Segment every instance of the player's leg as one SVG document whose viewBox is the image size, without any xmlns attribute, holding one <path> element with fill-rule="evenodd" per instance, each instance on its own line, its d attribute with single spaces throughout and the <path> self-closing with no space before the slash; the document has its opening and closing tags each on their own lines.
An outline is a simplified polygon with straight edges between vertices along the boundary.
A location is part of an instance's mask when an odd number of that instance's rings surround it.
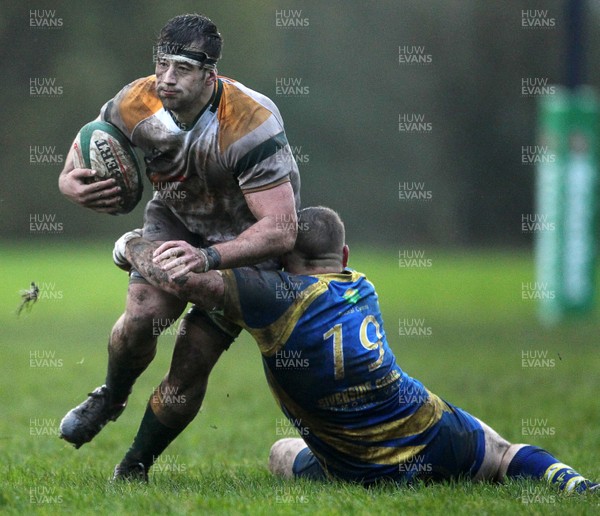
<svg viewBox="0 0 600 516">
<path fill-rule="evenodd" d="M 134 272 L 130 281 L 127 300 L 126 311 L 117 322 L 113 328 L 108 347 L 108 364 L 106 382 L 114 401 L 118 403 L 125 402 L 131 391 L 134 382 L 152 361 L 156 353 L 157 339 L 161 332 L 175 322 L 181 314 L 186 306 L 185 302 L 171 295 L 152 286 Z"/>
<path fill-rule="evenodd" d="M 239 327 L 231 325 L 225 328 L 216 325 L 213 319 L 204 312 L 192 309 L 183 320 L 179 330 L 169 371 L 150 399 L 137 434 L 132 445 L 121 462 L 116 466 L 114 475 L 115 479 L 147 479 L 148 470 L 175 437 L 180 434 L 193 419 L 199 410 L 205 395 L 209 374 L 223 351 L 227 349 L 240 331 Z"/>
<path fill-rule="evenodd" d="M 288 479 L 293 478 L 309 478 L 315 480 L 322 480 L 326 478 L 326 474 L 314 455 L 301 438 L 285 438 L 277 441 L 272 445 L 269 456 L 269 470 L 274 475 L 283 477 Z"/>
<path fill-rule="evenodd" d="M 71 443 L 77 448 L 93 439 L 108 422 L 116 420 L 123 411 L 133 385 L 138 377 L 147 367 L 155 356 L 157 339 L 160 331 L 178 318 L 185 306 L 185 302 L 133 277 L 129 285 L 125 312 L 118 320 L 112 330 L 108 347 L 108 365 L 105 385 L 94 390 L 88 399 L 67 413 L 60 425 L 61 437 Z"/>
<path fill-rule="evenodd" d="M 468 478 L 474 478 L 482 466 L 485 456 L 485 437 L 484 432 L 478 421 L 465 411 L 443 400 L 434 394 L 429 392 L 429 399 L 427 403 L 435 407 L 439 417 L 434 424 L 423 433 L 425 447 L 414 456 L 401 463 L 394 477 L 401 484 L 411 483 L 419 480 L 427 482 L 435 482 Z"/>
<path fill-rule="evenodd" d="M 474 480 L 492 480 L 501 481 L 506 478 L 530 478 L 544 480 L 566 492 L 580 492 L 590 489 L 598 489 L 599 484 L 595 484 L 585 478 L 572 468 L 561 462 L 549 453 L 543 449 L 525 444 L 511 444 L 503 438 L 486 424 L 478 420 L 485 432 L 485 456 L 481 467 Z"/>
<path fill-rule="evenodd" d="M 500 479 L 507 478 L 530 478 L 543 480 L 555 486 L 560 490 L 567 493 L 593 491 L 600 493 L 600 484 L 591 481 L 583 476 L 571 467 L 563 463 L 544 449 L 534 446 L 523 444 L 516 444 L 510 446 L 500 464 L 499 471 Z"/>
<path fill-rule="evenodd" d="M 174 296 L 152 286 L 133 269 L 130 279 L 125 312 L 114 325 L 110 338 L 108 349 L 109 356 L 106 381 L 106 385 L 96 389 L 88 399 L 67 414 L 61 422 L 61 437 L 74 444 L 77 448 L 89 441 L 99 432 L 108 421 L 115 420 L 123 411 L 129 394 L 135 381 L 151 362 L 156 352 L 157 338 L 161 330 L 167 327 L 180 316 L 187 303 Z M 143 237 L 157 243 L 172 239 L 185 240 L 195 245 L 199 236 L 191 233 L 160 199 L 151 199 L 145 208 Z"/>
</svg>

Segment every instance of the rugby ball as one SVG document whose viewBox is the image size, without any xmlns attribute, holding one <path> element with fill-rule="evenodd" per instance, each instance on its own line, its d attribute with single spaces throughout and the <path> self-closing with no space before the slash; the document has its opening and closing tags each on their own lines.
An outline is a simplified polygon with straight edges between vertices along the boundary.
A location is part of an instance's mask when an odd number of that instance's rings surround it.
<svg viewBox="0 0 600 516">
<path fill-rule="evenodd" d="M 92 180 L 94 182 L 112 178 L 116 179 L 117 183 L 121 188 L 122 201 L 118 213 L 125 214 L 133 210 L 140 200 L 142 194 L 143 186 L 140 165 L 134 150 L 126 136 L 115 126 L 107 122 L 101 121 L 93 121 L 83 126 L 75 138 L 74 147 L 73 164 L 75 168 L 83 168 L 96 170 L 96 174 Z"/>
</svg>

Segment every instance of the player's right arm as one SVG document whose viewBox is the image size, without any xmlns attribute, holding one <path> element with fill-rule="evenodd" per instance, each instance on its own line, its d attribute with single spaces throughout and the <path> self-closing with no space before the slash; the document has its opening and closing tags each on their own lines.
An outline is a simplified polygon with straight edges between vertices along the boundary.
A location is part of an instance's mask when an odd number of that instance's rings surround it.
<svg viewBox="0 0 600 516">
<path fill-rule="evenodd" d="M 90 181 L 96 172 L 91 169 L 75 168 L 73 161 L 75 150 L 72 144 L 64 164 L 65 165 L 58 179 L 59 189 L 63 195 L 76 204 L 100 213 L 115 213 L 119 210 L 121 201 L 121 193 L 115 179 L 110 178 L 102 181 L 94 182 Z M 123 98 L 128 96 L 132 85 L 140 84 L 147 87 L 149 82 L 147 78 L 125 86 L 114 98 L 103 106 L 99 115 L 94 121 L 107 121 L 118 127 L 121 131 L 125 130 L 129 139 L 131 135 L 123 125 L 121 120 L 112 120 L 111 116 L 118 118 L 119 109 Z"/>
<path fill-rule="evenodd" d="M 111 178 L 106 180 L 87 183 L 97 173 L 91 169 L 75 168 L 73 163 L 74 147 L 72 145 L 65 161 L 65 165 L 59 177 L 58 183 L 59 189 L 65 197 L 76 204 L 100 213 L 113 213 L 118 209 L 120 201 L 120 187 L 118 187 L 115 179 Z"/>
</svg>

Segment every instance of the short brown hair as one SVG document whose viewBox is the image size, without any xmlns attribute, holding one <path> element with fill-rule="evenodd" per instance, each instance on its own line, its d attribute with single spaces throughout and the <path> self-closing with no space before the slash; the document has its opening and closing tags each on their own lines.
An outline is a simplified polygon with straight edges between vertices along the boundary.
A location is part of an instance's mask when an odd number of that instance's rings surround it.
<svg viewBox="0 0 600 516">
<path fill-rule="evenodd" d="M 321 206 L 304 208 L 298 212 L 298 233 L 294 249 L 308 259 L 316 259 L 332 253 L 341 253 L 342 249 L 345 244 L 345 230 L 344 225 L 339 215 L 333 210 L 329 208 Z"/>
<path fill-rule="evenodd" d="M 157 46 L 179 45 L 183 47 L 189 47 L 196 43 L 200 43 L 202 49 L 210 58 L 219 59 L 221 55 L 223 40 L 216 26 L 208 17 L 198 14 L 186 14 L 179 15 L 169 20 L 161 30 L 157 42 Z"/>
</svg>

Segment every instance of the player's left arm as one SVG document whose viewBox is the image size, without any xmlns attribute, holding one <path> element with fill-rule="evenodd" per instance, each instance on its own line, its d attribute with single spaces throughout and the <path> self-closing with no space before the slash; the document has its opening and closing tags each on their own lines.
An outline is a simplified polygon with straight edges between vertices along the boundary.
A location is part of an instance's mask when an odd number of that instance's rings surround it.
<svg viewBox="0 0 600 516">
<path fill-rule="evenodd" d="M 213 260 L 215 251 L 218 256 L 210 268 L 225 269 L 255 264 L 270 258 L 279 256 L 293 249 L 297 233 L 297 218 L 294 194 L 291 182 L 287 181 L 272 188 L 245 193 L 245 199 L 250 210 L 258 221 L 235 238 L 235 239 L 212 246 Z M 154 261 L 161 266 L 164 271 L 169 273 L 171 279 L 179 278 L 189 272 L 204 272 L 207 261 L 207 250 L 199 250 L 183 241 L 171 241 L 161 245 L 154 253 Z"/>
<path fill-rule="evenodd" d="M 244 194 L 247 204 L 257 221 L 233 240 L 221 243 L 214 246 L 221 256 L 221 268 L 223 269 L 255 264 L 270 258 L 277 257 L 293 249 L 297 234 L 297 219 L 294 195 L 291 183 L 287 181 L 272 188 Z"/>
</svg>

